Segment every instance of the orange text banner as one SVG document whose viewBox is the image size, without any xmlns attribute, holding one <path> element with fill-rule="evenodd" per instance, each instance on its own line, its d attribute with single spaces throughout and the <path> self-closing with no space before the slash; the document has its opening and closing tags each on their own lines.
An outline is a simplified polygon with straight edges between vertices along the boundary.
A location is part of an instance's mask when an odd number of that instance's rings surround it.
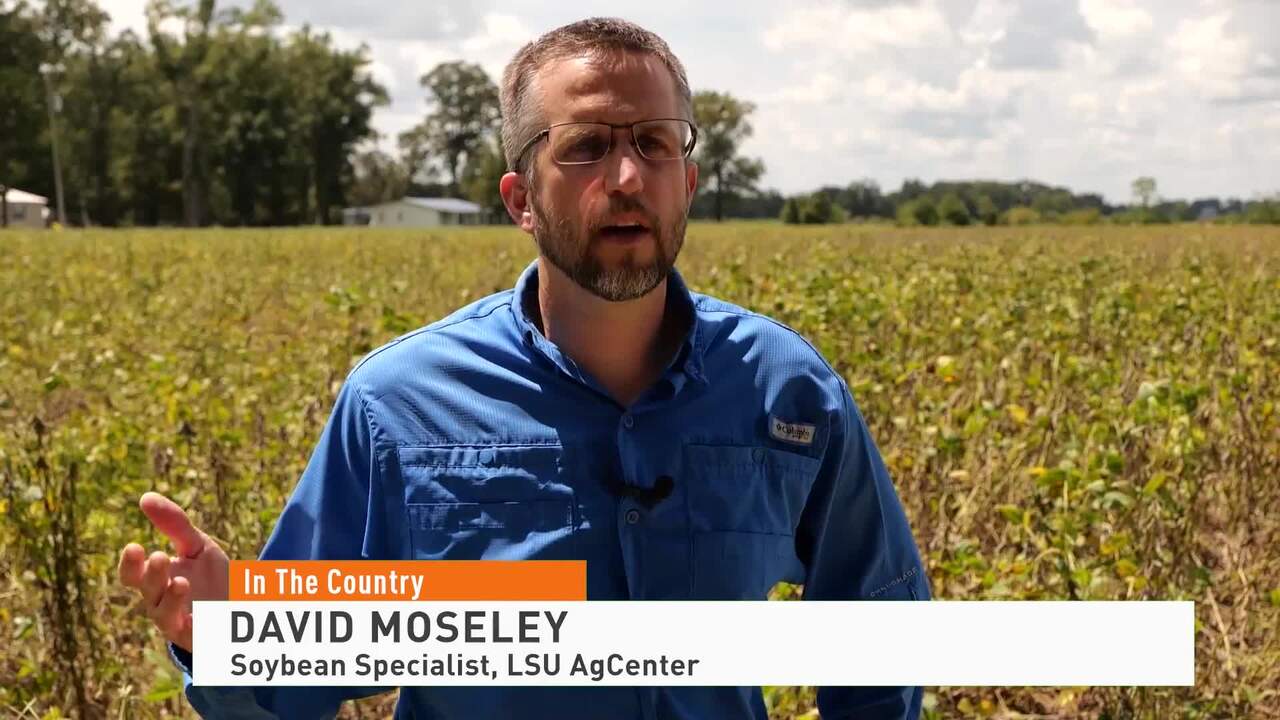
<svg viewBox="0 0 1280 720">
<path fill-rule="evenodd" d="M 230 600 L 320 601 L 586 601 L 586 561 L 345 561 L 301 560 L 297 561 L 232 561 L 230 576 Z"/>
</svg>

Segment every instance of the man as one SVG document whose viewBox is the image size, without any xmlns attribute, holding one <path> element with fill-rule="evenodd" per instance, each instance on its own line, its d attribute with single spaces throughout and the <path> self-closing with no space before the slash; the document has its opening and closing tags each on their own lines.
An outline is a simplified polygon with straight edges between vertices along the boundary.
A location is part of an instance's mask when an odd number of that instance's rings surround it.
<svg viewBox="0 0 1280 720">
<path fill-rule="evenodd" d="M 348 376 L 313 456 L 263 552 L 263 559 L 586 559 L 590 600 L 764 599 L 776 581 L 803 582 L 805 600 L 927 600 L 926 576 L 891 481 L 844 382 L 809 344 L 793 331 L 762 316 L 688 290 L 674 268 L 697 180 L 690 92 L 683 67 L 659 37 L 623 20 L 591 19 L 556 29 L 520 50 L 504 73 L 502 99 L 508 171 L 499 187 L 510 216 L 537 241 L 539 257 L 510 290 L 487 298 L 370 353 Z M 397 718 L 678 718 L 766 718 L 760 688 L 536 688 L 408 687 L 401 690 Z M 191 666 L 190 600 L 227 596 L 227 557 L 166 498 L 148 493 L 141 509 L 176 544 L 176 559 L 130 544 L 121 555 L 120 578 L 135 589 L 187 672 Z M 373 688 L 212 688 L 187 686 L 187 697 L 207 718 L 330 717 L 344 699 L 375 693 Z M 822 688 L 817 698 L 824 718 L 916 718 L 920 688 Z"/>
</svg>

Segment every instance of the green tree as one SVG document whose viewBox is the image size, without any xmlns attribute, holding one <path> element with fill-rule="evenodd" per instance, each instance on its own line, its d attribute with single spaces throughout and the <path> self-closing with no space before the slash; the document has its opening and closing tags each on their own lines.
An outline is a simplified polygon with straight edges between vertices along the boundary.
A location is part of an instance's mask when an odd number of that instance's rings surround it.
<svg viewBox="0 0 1280 720">
<path fill-rule="evenodd" d="M 1037 211 L 1043 217 L 1047 219 L 1054 219 L 1065 213 L 1070 212 L 1075 206 L 1075 202 L 1071 193 L 1064 189 L 1046 189 L 1037 192 L 1031 203 L 1031 207 Z"/>
<path fill-rule="evenodd" d="M 66 216 L 84 225 L 90 224 L 90 213 L 109 215 L 108 222 L 114 222 L 115 208 L 113 187 L 109 177 L 114 103 L 119 84 L 118 51 L 108 39 L 108 16 L 93 0 L 46 0 L 40 15 L 40 34 L 46 44 L 46 54 L 55 69 L 49 76 L 51 90 L 59 100 L 56 126 L 50 129 L 56 136 L 62 173 Z"/>
<path fill-rule="evenodd" d="M 465 171 L 464 196 L 484 208 L 487 219 L 492 220 L 507 217 L 506 209 L 499 191 L 499 183 L 506 170 L 506 163 L 502 151 L 500 134 L 491 141 L 487 141 L 481 144 L 476 154 L 468 158 Z"/>
<path fill-rule="evenodd" d="M 356 176 L 351 163 L 355 148 L 375 135 L 370 124 L 373 108 L 386 101 L 386 92 L 369 78 L 367 50 L 339 51 L 328 36 L 305 28 L 285 34 L 279 9 L 267 0 L 219 11 L 212 0 L 184 4 L 178 0 L 155 0 L 147 5 L 148 32 L 143 40 L 126 31 L 112 38 L 105 13 L 91 0 L 50 0 L 36 5 L 0 0 L 0 181 L 52 197 L 49 121 L 40 64 L 48 61 L 60 68 L 49 79 L 61 101 L 57 125 L 66 202 L 71 218 L 87 224 L 229 223 L 240 224 L 331 222 Z"/>
<path fill-rule="evenodd" d="M 373 108 L 389 102 L 384 88 L 373 80 L 368 71 L 368 49 L 363 46 L 353 51 L 337 50 L 328 33 L 314 33 L 305 26 L 291 37 L 286 47 L 287 63 L 293 69 L 288 79 L 300 87 L 297 108 L 297 123 L 305 154 L 308 180 L 308 201 L 304 204 L 315 223 L 330 223 L 337 220 L 336 211 L 354 177 L 350 159 L 357 145 L 376 136 L 371 124 Z"/>
<path fill-rule="evenodd" d="M 976 218 L 986 225 L 991 226 L 996 225 L 999 221 L 999 209 L 988 195 L 983 194 L 978 196 L 976 203 Z"/>
<path fill-rule="evenodd" d="M 246 13 L 237 13 L 218 27 L 211 43 L 210 83 L 212 91 L 206 106 L 209 117 L 217 119 L 209 134 L 210 148 L 209 155 L 218 183 L 214 194 L 221 199 L 213 213 L 216 221 L 242 225 L 304 220 L 297 211 L 298 194 L 288 189 L 297 186 L 296 178 L 304 175 L 301 153 L 295 149 L 301 144 L 299 96 L 306 81 L 298 74 L 303 68 L 289 66 L 275 32 L 283 18 L 273 6 L 258 6 Z M 282 77 L 290 77 L 292 82 L 281 82 Z"/>
<path fill-rule="evenodd" d="M 1029 225 L 1041 222 L 1042 217 L 1039 212 L 1032 208 L 1023 206 L 1016 206 L 1006 211 L 1001 217 L 1001 224 L 1016 226 Z"/>
<path fill-rule="evenodd" d="M 171 171 L 180 164 L 183 132 L 182 120 L 174 104 L 171 91 L 159 67 L 155 53 L 134 38 L 120 45 L 124 52 L 122 90 L 119 103 L 113 112 L 120 121 L 113 134 L 114 145 L 112 177 L 122 205 L 120 221 L 139 225 L 176 224 L 182 221 L 182 187 Z"/>
<path fill-rule="evenodd" d="M 787 224 L 821 224 L 845 222 L 848 218 L 847 211 L 841 206 L 835 203 L 831 194 L 820 191 L 806 195 L 790 197 L 784 201 L 780 215 L 783 222 Z"/>
<path fill-rule="evenodd" d="M 205 224 L 210 184 L 208 154 L 207 123 L 204 116 L 206 99 L 210 94 L 210 73 L 205 63 L 208 56 L 215 22 L 215 0 L 199 0 L 194 7 L 176 6 L 169 0 L 149 0 L 146 11 L 148 31 L 159 69 L 168 82 L 172 97 L 182 118 L 182 183 L 184 223 L 191 227 Z M 161 28 L 173 25 L 182 26 L 181 37 L 171 36 Z"/>
<path fill-rule="evenodd" d="M 1253 224 L 1280 224 L 1280 192 L 1273 196 L 1252 201 L 1246 204 L 1244 215 L 1244 221 Z"/>
<path fill-rule="evenodd" d="M 44 136 L 47 123 L 44 94 L 39 68 L 46 59 L 46 46 L 39 36 L 39 22 L 32 8 L 23 1 L 12 5 L 0 3 L 0 199 L 4 195 L 2 186 L 15 187 L 48 195 L 52 182 L 49 167 L 49 151 Z M 7 208 L 0 208 L 0 223 L 8 217 Z"/>
<path fill-rule="evenodd" d="M 353 204 L 359 206 L 368 206 L 399 199 L 406 194 L 408 178 L 404 168 L 396 159 L 385 153 L 377 150 L 357 153 L 353 158 L 354 180 L 348 195 L 348 200 Z"/>
<path fill-rule="evenodd" d="M 89 51 L 104 44 L 109 16 L 93 0 L 44 0 L 40 17 L 40 35 L 44 39 L 48 56 L 52 62 L 64 62 L 77 53 Z"/>
<path fill-rule="evenodd" d="M 1191 211 L 1190 204 L 1182 200 L 1177 201 L 1162 203 L 1158 212 L 1170 222 L 1184 222 L 1194 220 L 1195 216 Z"/>
<path fill-rule="evenodd" d="M 728 196 L 735 193 L 755 193 L 757 184 L 764 172 L 764 163 L 759 159 L 750 159 L 738 155 L 740 144 L 754 132 L 747 118 L 755 109 L 754 104 L 735 98 L 727 93 L 712 91 L 699 91 L 693 95 L 693 112 L 699 135 L 695 158 L 699 165 L 701 176 L 709 181 L 714 199 L 714 216 L 717 221 L 723 220 L 725 203 Z"/>
<path fill-rule="evenodd" d="M 921 181 L 917 179 L 905 179 L 897 194 L 900 200 L 907 201 L 913 200 L 924 195 L 928 192 L 928 187 Z"/>
<path fill-rule="evenodd" d="M 891 215 L 892 209 L 875 180 L 865 179 L 852 182 L 841 192 L 839 202 L 847 211 L 850 216 L 864 218 Z"/>
<path fill-rule="evenodd" d="M 1155 179 L 1147 176 L 1136 178 L 1132 183 L 1131 188 L 1134 196 L 1143 208 L 1148 208 L 1156 196 L 1157 188 L 1157 183 Z"/>
<path fill-rule="evenodd" d="M 800 224 L 801 218 L 799 204 L 796 198 L 787 198 L 784 203 L 781 215 L 781 220 L 787 224 Z"/>
<path fill-rule="evenodd" d="M 105 36 L 107 16 L 92 0 L 47 0 L 36 4 L 35 9 L 26 12 L 24 2 L 15 6 L 16 14 L 7 16 L 7 10 L 0 7 L 0 21 L 9 26 L 12 20 L 17 19 L 17 25 L 34 30 L 40 46 L 30 57 L 36 64 L 38 73 L 31 76 L 36 82 L 41 82 L 38 102 L 28 105 L 28 111 L 42 114 L 39 126 L 44 131 L 40 146 L 44 160 L 32 155 L 31 159 L 38 163 L 29 168 L 42 177 L 47 167 L 49 176 L 61 175 L 63 190 L 75 179 L 70 174 L 67 160 L 72 151 L 69 139 L 81 132 L 80 125 L 69 111 L 77 109 L 68 97 L 69 92 L 84 86 L 68 79 L 67 74 L 84 55 L 98 50 Z M 73 192 L 50 193 L 54 203 L 72 204 L 66 201 Z M 57 144 L 60 168 L 55 168 L 49 153 L 51 144 Z M 22 71 L 27 63 L 16 57 L 15 70 Z M 25 49 L 21 38 L 6 37 L 5 41 L 18 40 L 18 49 Z M 69 208 L 59 208 L 59 215 L 68 215 Z M 12 33 L 0 30 L 1 37 Z"/>
<path fill-rule="evenodd" d="M 400 136 L 400 144 L 411 179 L 427 168 L 427 160 L 434 156 L 444 173 L 455 196 L 462 193 L 462 173 L 466 159 L 479 153 L 486 142 L 490 142 L 498 131 L 500 112 L 498 89 L 479 65 L 460 61 L 441 63 L 420 78 L 420 84 L 428 93 L 428 103 L 433 109 L 424 121 Z"/>
<path fill-rule="evenodd" d="M 78 206 L 81 223 L 113 226 L 119 223 L 123 210 L 122 178 L 119 173 L 122 156 L 129 151 L 116 140 L 130 121 L 130 110 L 126 100 L 129 65 L 141 49 L 137 39 L 130 31 L 101 45 L 91 45 L 65 62 L 67 91 L 64 112 L 66 123 L 59 129 L 69 151 L 65 162 L 68 205 Z"/>
<path fill-rule="evenodd" d="M 1088 208 L 1086 209 L 1076 210 L 1063 214 L 1059 219 L 1060 223 L 1068 225 L 1095 225 L 1101 222 L 1101 214 L 1099 210 L 1095 208 Z"/>
<path fill-rule="evenodd" d="M 937 207 L 938 215 L 943 223 L 959 226 L 966 226 L 972 221 L 967 207 L 956 193 L 952 192 L 943 196 Z"/>
<path fill-rule="evenodd" d="M 830 195 L 823 192 L 817 192 L 806 197 L 800 207 L 800 222 L 806 224 L 821 224 L 845 222 L 847 215 L 843 208 L 835 204 Z"/>
<path fill-rule="evenodd" d="M 921 196 L 916 199 L 908 201 L 898 206 L 896 214 L 898 224 L 905 226 L 933 226 L 938 224 L 940 219 L 937 207 L 927 196 Z"/>
<path fill-rule="evenodd" d="M 405 169 L 411 184 L 425 178 L 434 178 L 443 172 L 433 160 L 430 147 L 430 139 L 424 122 L 400 133 L 397 138 L 399 153 L 399 162 Z"/>
</svg>

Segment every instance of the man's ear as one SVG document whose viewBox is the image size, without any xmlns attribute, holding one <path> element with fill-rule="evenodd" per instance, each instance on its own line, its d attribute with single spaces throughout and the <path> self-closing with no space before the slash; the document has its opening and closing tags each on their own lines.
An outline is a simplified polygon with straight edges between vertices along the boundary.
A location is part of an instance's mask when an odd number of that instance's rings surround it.
<svg viewBox="0 0 1280 720">
<path fill-rule="evenodd" d="M 530 203 L 529 187 L 526 179 L 523 175 L 513 172 L 508 172 L 501 177 L 499 190 L 506 208 L 513 222 L 525 232 L 532 234 L 534 229 L 534 220 Z"/>
</svg>

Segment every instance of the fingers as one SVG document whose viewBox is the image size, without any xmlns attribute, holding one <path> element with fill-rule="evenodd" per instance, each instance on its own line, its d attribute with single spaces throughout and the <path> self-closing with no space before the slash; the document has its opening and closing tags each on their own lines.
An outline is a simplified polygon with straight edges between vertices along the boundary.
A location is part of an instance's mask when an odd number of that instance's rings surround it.
<svg viewBox="0 0 1280 720">
<path fill-rule="evenodd" d="M 186 627 L 187 609 L 187 599 L 190 594 L 190 586 L 186 578 L 176 577 L 167 587 L 155 608 L 149 608 L 148 614 L 156 626 L 168 639 L 176 641 L 181 636 Z"/>
<path fill-rule="evenodd" d="M 226 555 L 207 536 L 193 525 L 184 510 L 177 504 L 160 494 L 149 491 L 140 498 L 139 506 L 150 522 L 172 542 L 177 555 L 174 559 L 164 552 L 155 552 L 148 556 L 142 546 L 132 542 L 122 550 L 118 570 L 121 583 L 139 591 L 146 614 L 167 639 L 190 651 L 191 644 L 190 606 L 194 591 L 186 574 L 195 571 L 201 592 L 222 599 L 226 598 Z M 217 583 L 219 572 L 222 577 L 220 591 Z M 206 548 L 211 548 L 211 554 L 203 555 Z M 209 575 L 214 575 L 212 586 Z"/>
<path fill-rule="evenodd" d="M 194 527 L 183 509 L 167 497 L 155 492 L 147 492 L 141 498 L 139 504 L 141 509 L 155 527 L 172 541 L 179 557 L 196 558 L 205 547 L 205 535 Z"/>
<path fill-rule="evenodd" d="M 144 605 L 149 614 L 159 603 L 170 584 L 169 571 L 170 560 L 166 553 L 157 551 L 148 558 L 141 580 L 140 587 Z"/>
<path fill-rule="evenodd" d="M 135 543 L 129 543 L 122 551 L 118 568 L 118 575 L 122 584 L 131 588 L 140 589 L 146 559 L 145 550 L 139 545 Z"/>
</svg>

